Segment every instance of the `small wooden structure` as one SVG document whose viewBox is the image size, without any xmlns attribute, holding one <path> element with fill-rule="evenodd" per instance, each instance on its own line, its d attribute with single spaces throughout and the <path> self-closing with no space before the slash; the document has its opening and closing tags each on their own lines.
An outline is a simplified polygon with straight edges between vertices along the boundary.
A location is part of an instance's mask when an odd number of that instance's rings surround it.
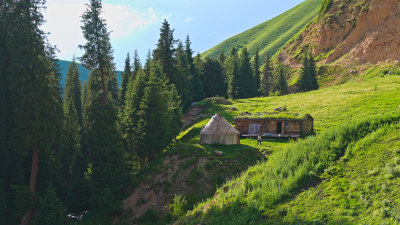
<svg viewBox="0 0 400 225">
<path fill-rule="evenodd" d="M 277 114 L 278 115 L 269 115 L 265 117 L 253 118 L 249 117 L 241 118 L 240 117 L 235 119 L 235 128 L 239 131 L 241 136 L 256 136 L 261 135 L 265 137 L 288 137 L 297 138 L 310 133 L 313 131 L 313 118 L 310 114 L 306 114 L 303 118 L 297 115 L 290 118 L 285 118 L 285 116 Z"/>
</svg>

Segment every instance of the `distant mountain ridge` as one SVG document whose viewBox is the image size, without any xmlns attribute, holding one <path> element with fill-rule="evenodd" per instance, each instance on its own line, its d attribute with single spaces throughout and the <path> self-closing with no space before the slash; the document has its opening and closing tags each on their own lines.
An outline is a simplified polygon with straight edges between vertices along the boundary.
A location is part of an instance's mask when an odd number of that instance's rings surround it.
<svg viewBox="0 0 400 225">
<path fill-rule="evenodd" d="M 259 48 L 261 58 L 265 56 L 267 51 L 271 57 L 282 47 L 297 33 L 301 30 L 317 15 L 321 5 L 321 0 L 308 0 L 285 12 L 272 19 L 267 21 L 228 39 L 201 54 L 204 57 L 216 58 L 221 52 L 228 54 L 233 47 L 240 48 L 245 46 L 249 49 L 250 56 L 254 56 L 256 49 Z"/>
<path fill-rule="evenodd" d="M 68 68 L 71 62 L 71 61 L 64 60 L 60 60 L 59 58 L 58 63 L 59 61 L 60 71 L 62 75 L 61 83 L 62 87 L 65 87 L 66 76 Z M 87 82 L 87 81 L 89 77 L 90 71 L 83 66 L 82 64 L 78 63 L 78 69 L 80 76 L 80 78 L 82 83 Z M 116 71 L 117 73 L 117 80 L 120 85 L 121 83 L 121 71 Z"/>
</svg>

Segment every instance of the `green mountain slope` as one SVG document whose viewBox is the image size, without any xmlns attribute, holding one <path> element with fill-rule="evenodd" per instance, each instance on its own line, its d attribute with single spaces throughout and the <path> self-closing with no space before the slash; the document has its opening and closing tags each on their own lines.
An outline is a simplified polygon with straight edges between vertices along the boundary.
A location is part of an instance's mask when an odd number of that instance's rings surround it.
<svg viewBox="0 0 400 225">
<path fill-rule="evenodd" d="M 246 45 L 251 55 L 255 53 L 257 46 L 262 57 L 268 52 L 271 56 L 290 39 L 309 22 L 316 16 L 320 8 L 321 0 L 308 0 L 303 3 L 278 16 L 255 27 L 241 33 L 226 40 L 214 47 L 202 53 L 202 57 L 209 57 L 216 58 L 220 52 L 229 53 L 232 47 L 240 48 Z"/>
<path fill-rule="evenodd" d="M 67 71 L 69 66 L 71 62 L 66 60 L 59 60 L 58 62 L 60 69 L 60 73 L 62 74 L 61 83 L 61 84 L 63 88 L 65 84 Z M 80 79 L 82 82 L 82 83 L 87 81 L 88 80 L 90 71 L 85 68 L 82 64 L 78 63 L 78 70 L 80 74 Z M 121 82 L 121 71 L 116 71 L 117 75 L 117 80 L 120 85 Z"/>
<path fill-rule="evenodd" d="M 373 191 L 377 188 L 370 185 L 364 186 L 357 186 L 360 190 L 354 197 L 345 188 L 353 188 L 351 179 L 344 180 L 343 187 L 332 187 L 331 198 L 337 198 L 336 202 L 332 202 L 330 198 L 323 199 L 325 195 L 318 194 L 325 189 L 320 182 L 326 186 L 325 182 L 330 183 L 326 174 L 333 174 L 337 171 L 345 172 L 342 168 L 334 169 L 337 165 L 337 160 L 341 158 L 345 162 L 349 162 L 356 153 L 369 143 L 373 143 L 372 138 L 384 138 L 383 142 L 387 144 L 391 139 L 398 147 L 397 139 L 393 137 L 373 136 L 380 134 L 382 127 L 387 127 L 389 135 L 394 132 L 398 133 L 394 127 L 400 118 L 399 108 L 400 102 L 399 95 L 400 77 L 396 75 L 384 75 L 384 70 L 378 72 L 376 77 L 368 78 L 368 73 L 361 76 L 362 78 L 337 86 L 310 92 L 277 97 L 245 99 L 233 100 L 231 105 L 219 105 L 213 106 L 232 121 L 233 117 L 244 112 L 251 113 L 270 111 L 279 106 L 286 106 L 289 112 L 304 113 L 311 113 L 315 120 L 314 124 L 318 135 L 297 142 L 285 143 L 280 146 L 276 146 L 267 160 L 249 168 L 238 177 L 227 182 L 219 188 L 213 198 L 206 200 L 179 220 L 175 224 L 267 224 L 271 223 L 284 224 L 295 224 L 312 223 L 314 218 L 312 213 L 302 209 L 302 204 L 315 211 L 320 213 L 318 222 L 334 224 L 339 221 L 334 218 L 337 212 L 344 216 L 351 216 L 342 221 L 354 222 L 365 207 L 359 204 L 370 199 L 378 199 L 380 195 L 375 195 Z M 376 145 L 369 148 L 376 153 L 359 153 L 365 154 L 365 158 L 355 161 L 358 167 L 352 169 L 353 175 L 357 175 L 361 181 L 365 171 L 374 171 L 362 161 L 381 160 L 375 172 L 370 174 L 382 174 L 379 186 L 389 190 L 399 184 L 399 160 L 395 159 L 394 149 L 384 144 L 378 148 L 387 148 L 381 153 L 386 155 L 381 159 Z M 372 216 L 377 215 L 387 218 L 395 214 L 395 207 L 397 203 L 388 193 L 385 200 L 367 210 L 375 212 L 368 221 L 375 221 Z M 305 190 L 313 191 L 313 185 L 320 189 L 314 191 L 312 202 L 308 203 L 309 196 Z M 191 129 L 201 128 L 203 121 L 192 126 L 186 133 L 191 133 Z M 325 201 L 318 206 L 313 206 L 320 198 Z M 323 214 L 321 209 L 327 207 L 331 212 Z M 379 207 L 383 204 L 386 208 L 384 213 Z M 368 192 L 363 192 L 363 188 L 373 188 Z M 267 147 L 271 144 L 266 140 L 263 147 Z M 351 211 L 352 207 L 359 207 L 355 211 Z M 393 195 L 397 196 L 397 192 L 390 191 Z M 198 141 L 198 136 L 191 141 Z M 386 183 L 391 186 L 382 187 Z M 299 202 L 295 202 L 297 195 Z M 341 178 L 335 176 L 331 179 Z M 305 196 L 300 199 L 303 192 Z M 301 214 L 302 218 L 296 216 Z M 340 180 L 337 184 L 342 184 Z"/>
</svg>

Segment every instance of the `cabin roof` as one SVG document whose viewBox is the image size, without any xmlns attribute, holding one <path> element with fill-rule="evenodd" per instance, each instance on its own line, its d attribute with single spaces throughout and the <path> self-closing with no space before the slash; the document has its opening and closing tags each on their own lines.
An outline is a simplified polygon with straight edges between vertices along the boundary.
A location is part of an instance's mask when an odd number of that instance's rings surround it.
<svg viewBox="0 0 400 225">
<path fill-rule="evenodd" d="M 254 114 L 242 115 L 236 117 L 235 120 L 278 120 L 297 121 L 303 121 L 309 118 L 313 119 L 313 117 L 309 114 L 302 114 L 304 115 L 293 113 L 287 113 L 281 112 L 279 113 L 258 113 Z"/>
</svg>

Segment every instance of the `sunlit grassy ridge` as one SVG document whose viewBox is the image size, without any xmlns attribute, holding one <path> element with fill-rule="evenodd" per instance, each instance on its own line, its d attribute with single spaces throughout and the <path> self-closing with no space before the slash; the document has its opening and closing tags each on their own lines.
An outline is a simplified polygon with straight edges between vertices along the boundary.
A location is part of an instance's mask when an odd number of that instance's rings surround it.
<svg viewBox="0 0 400 225">
<path fill-rule="evenodd" d="M 294 199 L 278 206 L 269 212 L 268 212 L 270 220 L 273 224 L 293 224 L 298 223 L 307 224 L 324 223 L 349 224 L 396 224 L 400 223 L 400 172 L 400 126 L 398 124 L 390 126 L 384 126 L 375 132 L 369 134 L 362 140 L 352 145 L 347 151 L 345 156 L 335 165 L 326 170 L 321 176 L 325 179 L 319 186 L 310 189 L 300 194 Z"/>
<path fill-rule="evenodd" d="M 216 105 L 205 102 L 201 104 L 210 104 L 209 113 L 220 112 L 231 122 L 236 115 L 244 113 L 253 113 L 271 111 L 276 107 L 285 106 L 291 113 L 310 113 L 315 119 L 314 123 L 318 136 L 290 144 L 288 147 L 273 152 L 267 161 L 252 167 L 236 179 L 229 181 L 218 190 L 214 198 L 204 202 L 180 221 L 180 224 L 258 224 L 266 223 L 271 211 L 276 212 L 275 207 L 290 198 L 312 182 L 318 181 L 326 169 L 333 165 L 337 159 L 344 155 L 348 148 L 352 148 L 354 143 L 364 138 L 387 124 L 391 124 L 399 120 L 398 108 L 400 104 L 400 76 L 381 76 L 370 78 L 361 78 L 342 85 L 306 93 L 276 97 L 235 100 L 229 105 Z M 205 124 L 207 120 L 203 120 L 188 130 L 198 128 Z M 282 216 L 287 212 L 283 209 Z"/>
<path fill-rule="evenodd" d="M 230 105 L 217 105 L 207 102 L 202 102 L 201 104 L 208 105 L 209 109 L 205 112 L 211 115 L 219 111 L 228 121 L 233 122 L 234 118 L 243 113 L 254 113 L 273 112 L 274 108 L 286 106 L 289 113 L 297 113 L 303 115 L 310 113 L 314 118 L 314 127 L 317 132 L 321 132 L 327 128 L 340 124 L 349 122 L 353 120 L 387 112 L 391 112 L 399 107 L 400 103 L 400 76 L 394 75 L 387 75 L 382 78 L 383 74 L 380 76 L 365 79 L 361 76 L 354 80 L 342 85 L 326 88 L 320 90 L 283 96 L 232 100 Z M 205 125 L 209 118 L 202 121 L 198 126 Z"/>
<path fill-rule="evenodd" d="M 216 58 L 220 52 L 229 53 L 232 47 L 240 48 L 246 45 L 252 57 L 257 47 L 259 48 L 262 58 L 268 52 L 271 56 L 290 39 L 310 21 L 316 16 L 320 8 L 321 0 L 308 0 L 303 3 L 278 16 L 255 27 L 241 33 L 226 40 L 214 47 L 201 54 L 204 57 L 211 57 Z"/>
</svg>

